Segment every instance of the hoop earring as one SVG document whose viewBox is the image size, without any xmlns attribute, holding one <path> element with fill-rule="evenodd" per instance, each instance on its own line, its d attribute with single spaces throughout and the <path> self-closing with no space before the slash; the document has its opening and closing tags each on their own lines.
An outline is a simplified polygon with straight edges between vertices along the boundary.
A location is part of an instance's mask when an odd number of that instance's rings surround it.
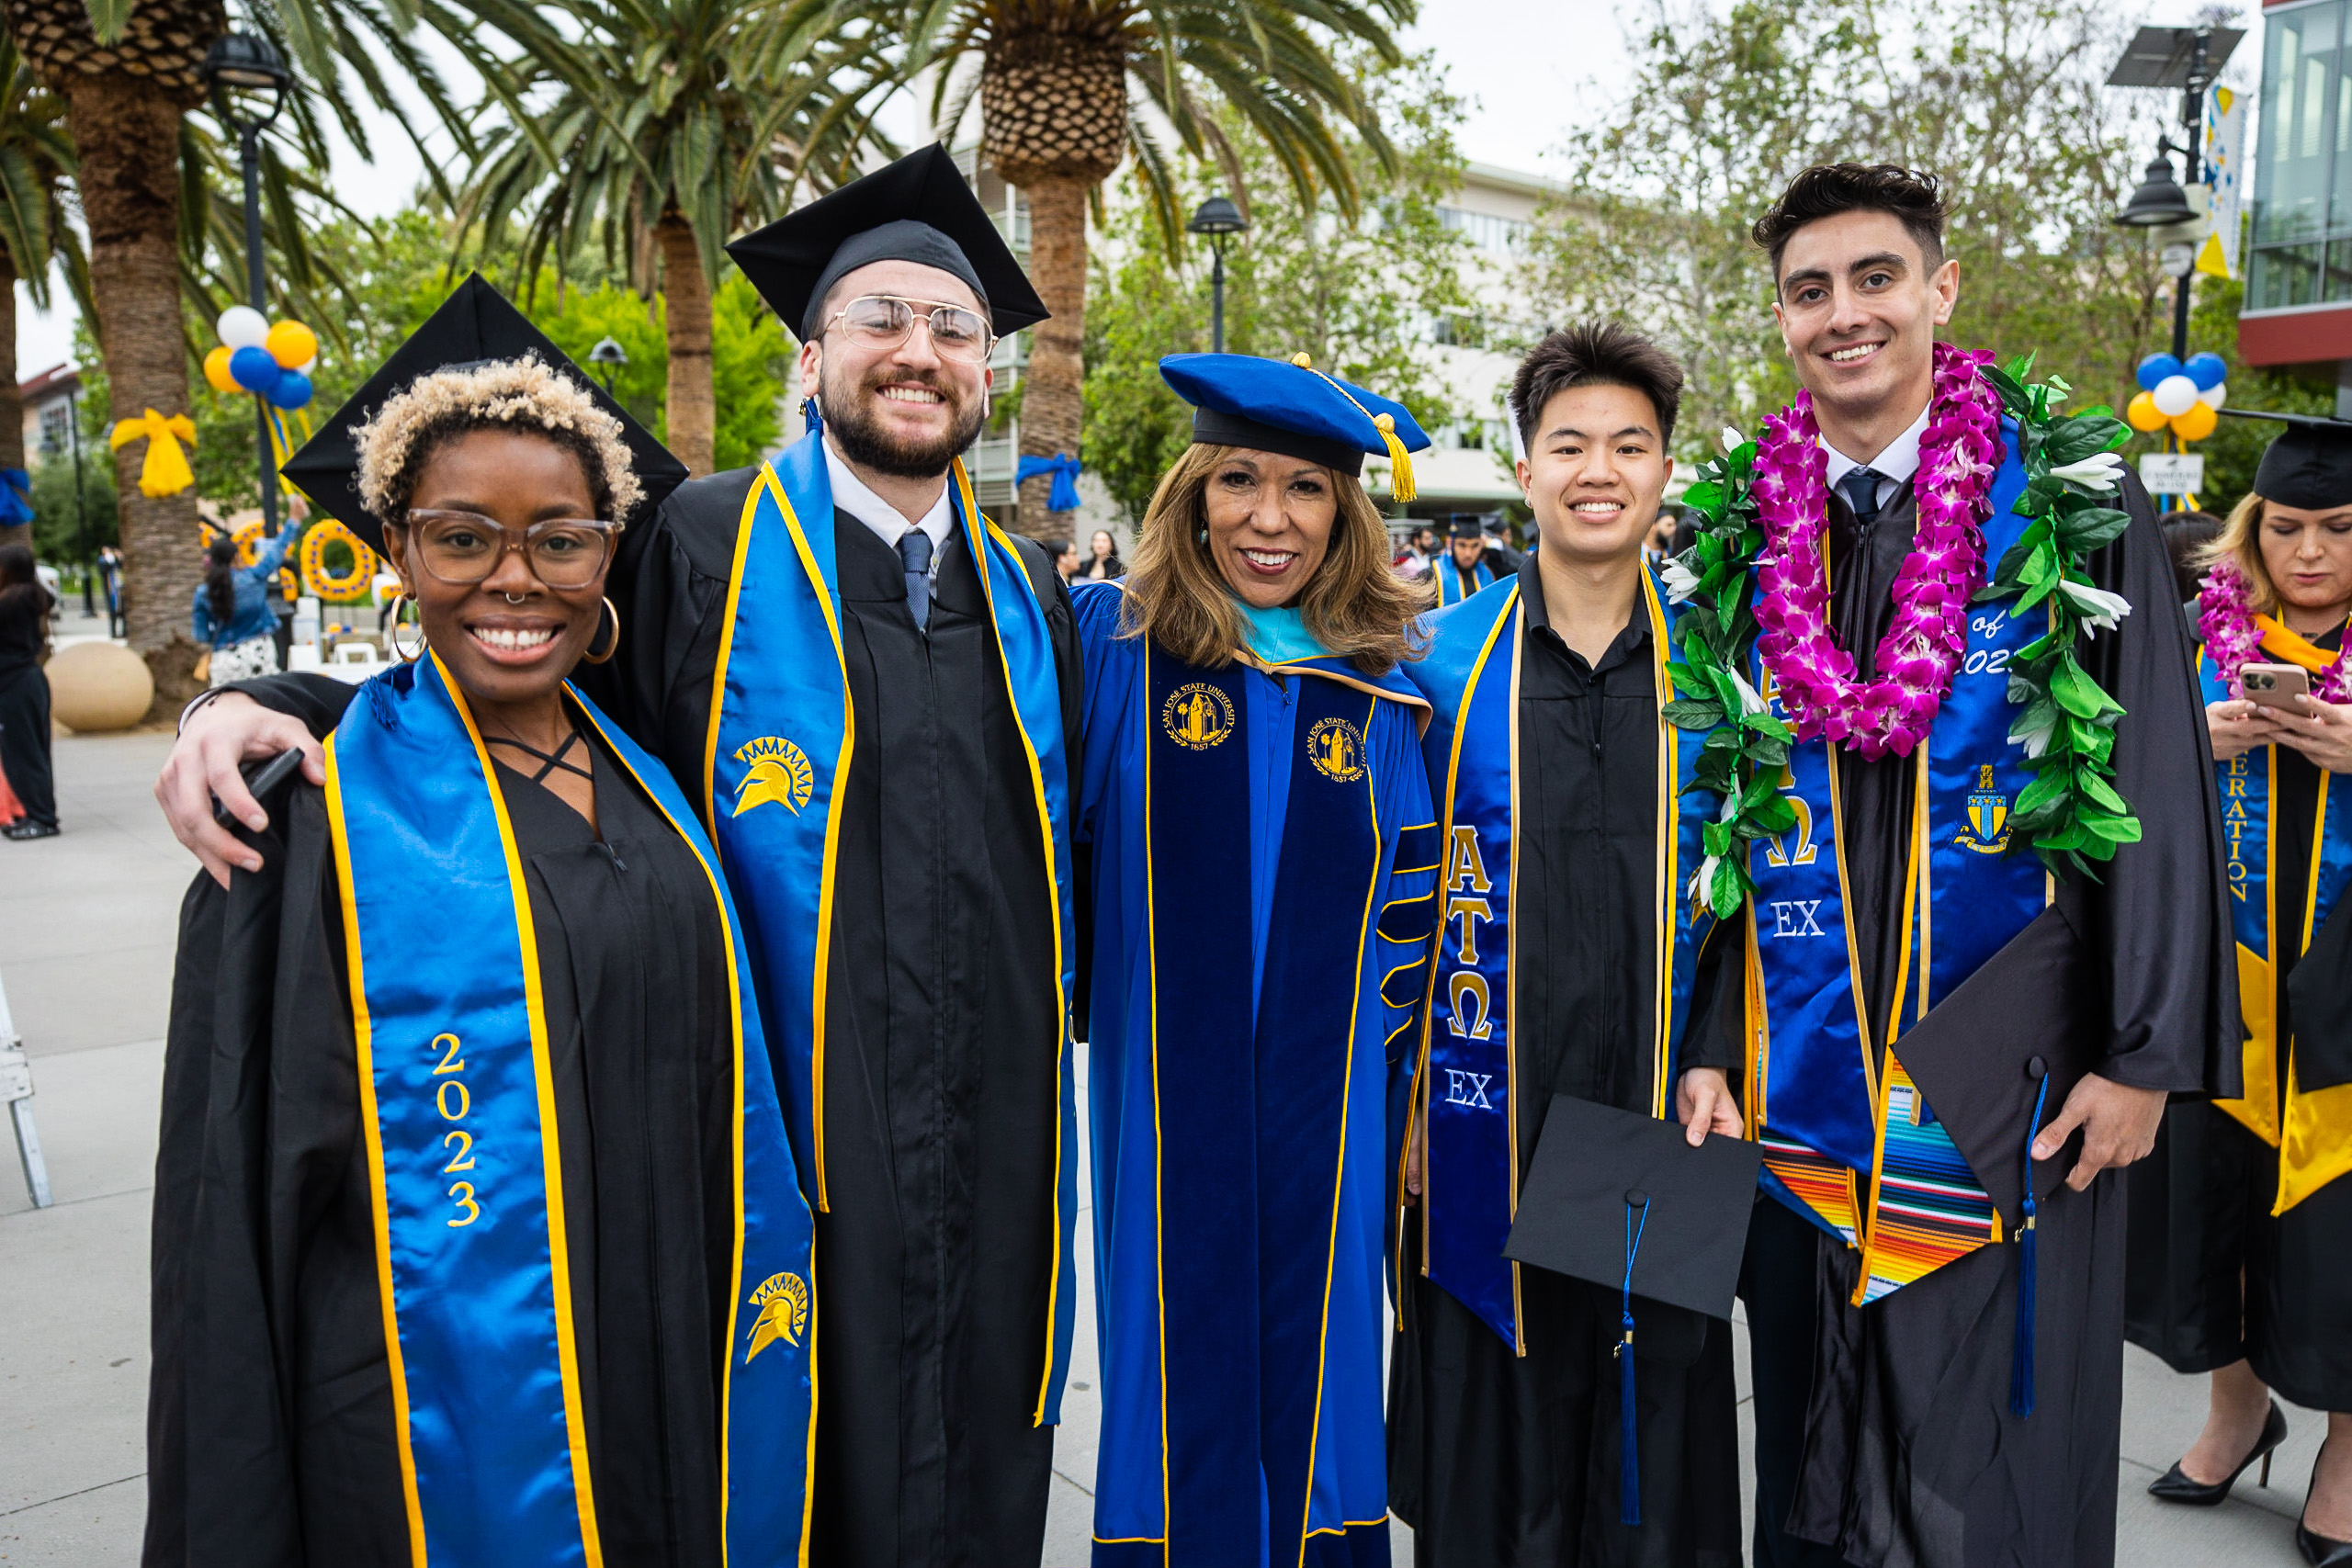
<svg viewBox="0 0 2352 1568">
<path fill-rule="evenodd" d="M 616 610 L 608 597 L 601 601 L 603 611 L 611 616 L 612 627 L 611 639 L 602 654 L 583 650 L 582 657 L 583 661 L 594 665 L 601 665 L 609 661 L 616 652 L 621 641 L 620 621 Z"/>
<path fill-rule="evenodd" d="M 413 651 L 402 649 L 398 636 L 401 624 L 401 608 L 403 602 L 414 604 L 414 600 L 404 592 L 395 594 L 392 601 L 389 637 L 392 651 L 403 663 L 413 663 L 420 658 L 426 646 L 422 628 L 420 605 L 418 623 L 419 637 Z"/>
</svg>

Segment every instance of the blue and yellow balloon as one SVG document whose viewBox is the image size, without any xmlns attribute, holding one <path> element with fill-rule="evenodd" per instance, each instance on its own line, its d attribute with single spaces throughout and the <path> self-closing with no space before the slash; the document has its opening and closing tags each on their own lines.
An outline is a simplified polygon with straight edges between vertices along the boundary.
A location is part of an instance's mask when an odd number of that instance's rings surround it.
<svg viewBox="0 0 2352 1568">
<path fill-rule="evenodd" d="M 2145 434 L 2168 428 L 2180 442 L 2201 440 L 2212 434 L 2218 423 L 2218 411 L 2226 403 L 2226 363 L 2219 355 L 2204 351 L 2183 361 L 2165 352 L 2149 355 L 2137 366 L 2136 379 L 2142 390 L 2131 400 L 2124 413 L 2128 423 Z"/>
</svg>

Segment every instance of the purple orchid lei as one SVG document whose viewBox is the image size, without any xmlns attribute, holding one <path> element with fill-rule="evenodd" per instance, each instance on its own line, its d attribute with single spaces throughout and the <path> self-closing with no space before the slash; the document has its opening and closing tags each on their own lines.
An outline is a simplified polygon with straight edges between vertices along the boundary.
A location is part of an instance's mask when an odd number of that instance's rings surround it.
<svg viewBox="0 0 2352 1568">
<path fill-rule="evenodd" d="M 2201 581 L 2199 595 L 2199 632 L 2205 640 L 2206 651 L 2234 698 L 2243 698 L 2242 671 L 2260 651 L 2263 634 L 2255 618 L 2248 584 L 2235 563 L 2223 559 Z M 2314 695 L 2334 704 L 2352 703 L 2352 668 L 2347 668 L 2347 654 L 2352 654 L 2351 641 L 2314 682 Z"/>
<path fill-rule="evenodd" d="M 1826 515 L 1826 460 L 1808 392 L 1767 422 L 1757 452 L 1754 489 L 1767 551 L 1758 558 L 1758 649 L 1800 739 L 1824 737 L 1870 759 L 1911 753 L 1929 731 L 1962 656 L 1969 599 L 1983 583 L 1983 524 L 1990 513 L 1990 487 L 2001 453 L 1999 398 L 1976 374 L 1993 356 L 1938 342 L 1933 346 L 1933 386 L 1917 484 L 1917 525 L 1915 539 L 1893 589 L 1896 615 L 1876 649 L 1876 679 L 1861 682 L 1851 652 L 1838 646 L 1827 620 L 1828 589 L 1820 549 Z"/>
</svg>

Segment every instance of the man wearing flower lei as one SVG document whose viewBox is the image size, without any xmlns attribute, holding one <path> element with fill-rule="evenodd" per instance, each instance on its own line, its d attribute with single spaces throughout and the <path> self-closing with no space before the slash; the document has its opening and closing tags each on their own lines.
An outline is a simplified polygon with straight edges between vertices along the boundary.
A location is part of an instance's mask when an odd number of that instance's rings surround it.
<svg viewBox="0 0 2352 1568">
<path fill-rule="evenodd" d="M 1631 1397 L 1621 1384 L 1621 1291 L 1501 1256 L 1555 1095 L 1675 1123 L 1690 1142 L 1743 1134 L 1731 1081 L 1744 1066 L 1736 1014 L 1707 1032 L 1687 1027 L 1709 935 L 1733 938 L 1685 893 L 1720 798 L 1691 784 L 1704 737 L 1666 722 L 1675 612 L 1643 562 L 1673 464 L 1668 453 L 1683 373 L 1660 348 L 1623 325 L 1598 322 L 1548 334 L 1518 368 L 1510 396 L 1527 453 L 1516 470 L 1543 541 L 1515 573 L 1431 616 L 1428 656 L 1403 668 L 1435 710 L 1421 744 L 1445 848 L 1437 962 L 1413 1059 L 1390 1408 L 1390 1507 L 1414 1529 L 1416 1561 L 1429 1568 L 1690 1568 L 1738 1562 L 1740 1540 L 1736 1403 L 1730 1325 L 1685 1307 L 1642 1303 Z M 1745 1201 L 1730 1214 L 1646 1211 L 1640 1266 L 1654 1271 L 1693 1229 L 1745 1221 Z"/>
<path fill-rule="evenodd" d="M 2210 1415 L 2197 1443 L 2149 1491 L 2168 1502 L 2216 1505 L 2250 1463 L 2267 1458 L 2288 1434 L 2273 1391 L 2302 1407 L 2334 1412 L 2301 1516 L 2300 1544 L 2312 1564 L 2352 1564 L 2352 678 L 2343 642 L 2352 606 L 2352 423 L 2300 419 L 2264 453 L 2255 486 L 2203 555 L 2199 661 L 2222 801 L 2238 983 L 2245 1028 L 2243 1097 L 2170 1109 L 2153 1157 L 2133 1171 L 2126 1336 L 2184 1373 L 2211 1372 Z M 2311 695 L 2281 706 L 2247 700 L 2279 690 L 2266 665 L 2300 668 Z"/>
<path fill-rule="evenodd" d="M 1835 164 L 1803 173 L 1753 230 L 1773 267 L 1776 316 L 1804 392 L 1692 488 L 1706 525 L 1670 575 L 1686 604 L 1675 680 L 1713 698 L 1669 716 L 1704 730 L 1736 774 L 1692 891 L 1720 918 L 1746 906 L 1741 1021 L 1751 1050 L 1743 1101 L 1766 1156 L 1743 1282 L 1756 1367 L 1757 1563 L 1805 1565 L 2111 1563 L 2120 1399 L 2124 1190 L 2109 1173 L 2147 1153 L 2169 1093 L 2234 1091 L 2235 1003 L 2218 980 L 2227 953 L 2218 801 L 2165 553 L 2146 498 L 2110 451 L 2124 427 L 2102 410 L 2069 419 L 2053 409 L 2067 389 L 1934 339 L 1959 299 L 1934 179 L 1896 167 Z"/>
</svg>

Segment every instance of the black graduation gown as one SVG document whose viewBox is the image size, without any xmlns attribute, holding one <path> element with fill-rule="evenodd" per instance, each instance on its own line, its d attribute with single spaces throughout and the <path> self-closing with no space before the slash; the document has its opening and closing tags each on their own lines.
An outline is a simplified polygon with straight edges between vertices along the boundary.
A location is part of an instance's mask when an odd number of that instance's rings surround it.
<svg viewBox="0 0 2352 1568">
<path fill-rule="evenodd" d="M 1985 1247 L 1865 1308 L 1849 1305 L 1860 1255 L 1768 1199 L 1760 1199 L 1743 1284 L 1757 1372 L 1758 1563 L 2096 1568 L 2113 1560 L 2120 1398 L 2125 1187 L 2111 1171 L 2081 1194 L 2064 1189 L 2040 1207 L 2036 1416 L 2008 1415 L 2018 1260 L 2015 1247 Z M 2127 473 L 2120 502 L 2134 522 L 2087 564 L 2097 585 L 2126 595 L 2135 613 L 2080 650 L 2086 667 L 2127 709 L 2113 754 L 2117 785 L 2143 823 L 2143 841 L 2123 849 L 2095 883 L 2061 882 L 2057 897 L 2092 955 L 2084 981 L 2106 993 L 2110 1026 L 2096 1071 L 2123 1085 L 2183 1093 L 2234 1093 L 2238 1030 L 2218 798 L 2202 711 L 2165 548 L 2143 489 Z M 1839 763 L 1849 905 L 1874 1041 L 1883 1041 L 1894 990 L 1914 776 L 1911 760 L 1844 754 Z M 1905 485 L 1863 536 L 1841 495 L 1829 501 L 1834 626 L 1865 673 L 1894 610 L 1890 593 L 1917 525 L 1916 504 Z M 1987 1046 L 2022 1061 L 2030 1038 Z M 1710 956 L 1744 963 L 1733 944 L 1714 944 Z M 1724 984 L 1714 994 L 1736 1007 L 1740 988 Z"/>
<path fill-rule="evenodd" d="M 820 1382 L 811 1559 L 831 1568 L 992 1568 L 1039 1557 L 1050 1481 L 1052 1433 L 1033 1424 L 1047 1342 L 1057 1064 L 1035 1043 L 1054 1038 L 1054 951 L 1031 785 L 974 563 L 957 536 L 940 553 L 928 633 L 912 624 L 899 557 L 860 521 L 838 511 L 834 522 L 844 647 L 858 742 L 842 799 L 825 1104 L 830 1212 L 816 1215 Z M 698 807 L 714 671 L 738 530 L 757 469 L 694 479 L 672 493 L 652 521 L 627 531 L 607 583 L 623 634 L 614 660 L 576 672 L 588 696 L 667 765 Z M 1067 592 L 1041 547 L 1017 541 L 1055 643 L 1066 716 L 1079 714 L 1082 680 Z M 288 676 L 240 687 L 327 730 L 350 693 L 329 678 Z"/>
<path fill-rule="evenodd" d="M 2278 1152 L 2226 1112 L 2199 1100 L 2170 1108 L 2153 1156 L 2132 1170 L 2126 1338 L 2161 1357 L 2177 1372 L 2204 1373 L 2243 1359 L 2280 1395 L 2308 1408 L 2352 1412 L 2352 1179 L 2336 1179 L 2276 1218 L 2270 1213 L 2278 1191 Z M 2340 903 L 2304 953 L 2311 834 L 2324 774 L 2300 751 L 2278 747 L 2277 890 L 2279 1035 L 2296 1038 L 2295 1002 L 2304 1001 L 2306 1013 L 2352 1017 L 2352 910 Z M 2297 1043 L 2302 1077 L 2313 1078 L 2313 1054 Z M 2289 981 L 2302 966 L 2321 969 L 2290 990 Z M 2341 629 L 2314 641 L 2331 650 L 2340 645 Z"/>
<path fill-rule="evenodd" d="M 336 878 L 322 791 L 299 784 L 263 840 L 264 870 L 236 875 L 227 892 L 199 874 L 185 899 L 169 1029 L 153 1216 L 149 1509 L 143 1561 L 153 1568 L 405 1568 L 409 1558 Z M 720 1560 L 719 1411 L 728 1341 L 734 1180 L 729 1122 L 733 1055 L 725 938 L 701 863 L 616 762 L 593 740 L 602 840 L 571 807 L 502 764 L 498 775 L 529 884 L 547 1011 L 589 1460 L 606 1562 L 653 1568 L 697 1568 Z M 419 888 L 418 918 L 431 918 L 431 889 Z"/>
<path fill-rule="evenodd" d="M 1740 1560 L 1740 1495 L 1732 1336 L 1729 1324 L 1654 1303 L 1643 1308 L 1647 1333 L 1636 1383 L 1644 1525 L 1619 1523 L 1620 1407 L 1613 1348 L 1620 1330 L 1620 1301 L 1607 1289 L 1532 1266 L 1521 1269 L 1522 1358 L 1442 1287 L 1411 1274 L 1391 1365 L 1389 1482 L 1392 1509 L 1411 1527 L 1420 1568 L 1735 1568 Z M 1514 1021 L 1526 1083 L 1515 1119 L 1521 1170 L 1527 1170 L 1555 1092 L 1647 1113 L 1654 976 L 1657 713 L 1648 617 L 1638 603 L 1631 623 L 1594 666 L 1549 628 L 1532 557 L 1518 574 L 1529 624 L 1520 682 L 1521 809 L 1514 908 L 1520 953 L 1538 956 L 1516 976 Z M 1738 1036 L 1724 1031 L 1716 1024 L 1689 1031 L 1675 1073 L 1710 1066 L 1740 1079 Z M 1406 1257 L 1419 1256 L 1419 1210 L 1407 1210 Z"/>
</svg>

